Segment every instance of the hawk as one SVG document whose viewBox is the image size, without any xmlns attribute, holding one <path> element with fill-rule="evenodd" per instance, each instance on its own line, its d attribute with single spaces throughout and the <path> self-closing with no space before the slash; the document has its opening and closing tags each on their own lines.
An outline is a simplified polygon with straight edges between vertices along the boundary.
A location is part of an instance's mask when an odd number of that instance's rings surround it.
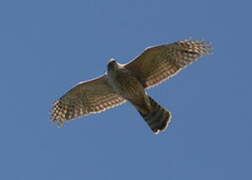
<svg viewBox="0 0 252 180">
<path fill-rule="evenodd" d="M 150 88 L 177 74 L 182 69 L 198 59 L 202 55 L 209 54 L 210 44 L 204 41 L 198 40 L 187 39 L 176 42 L 147 48 L 142 53 L 127 64 L 120 64 L 114 59 L 110 60 L 107 65 L 107 72 L 101 76 L 90 80 L 81 82 L 67 92 L 61 97 L 53 103 L 53 107 L 51 111 L 51 119 L 59 125 L 63 125 L 65 121 L 67 121 L 82 116 L 103 111 L 121 104 L 127 101 L 131 103 L 141 115 L 152 131 L 156 134 L 165 129 L 169 124 L 171 117 L 171 113 L 166 109 L 160 105 L 151 97 L 146 93 L 145 89 Z"/>
</svg>

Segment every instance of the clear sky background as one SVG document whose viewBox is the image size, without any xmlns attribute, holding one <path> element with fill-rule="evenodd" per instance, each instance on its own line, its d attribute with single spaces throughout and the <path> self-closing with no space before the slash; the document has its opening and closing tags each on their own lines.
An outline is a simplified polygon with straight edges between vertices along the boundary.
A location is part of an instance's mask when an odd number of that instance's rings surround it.
<svg viewBox="0 0 252 180">
<path fill-rule="evenodd" d="M 0 97 L 1 115 L 0 138 L 0 179 L 7 180 L 113 180 L 156 179 L 183 180 L 187 179 L 200 180 L 223 180 L 252 179 L 252 146 L 251 142 L 252 132 L 251 99 L 252 83 L 251 34 L 252 30 L 251 17 L 251 2 L 247 1 L 207 0 L 173 1 L 157 0 L 121 1 L 115 0 L 63 1 L 48 0 L 38 1 L 27 1 L 1 0 L 0 5 L 0 74 L 1 90 Z M 95 77 L 105 72 L 106 64 L 110 58 L 114 57 L 124 64 L 149 46 L 180 40 L 191 36 L 195 39 L 204 39 L 213 43 L 214 54 L 205 56 L 181 72 L 175 77 L 148 91 L 160 104 L 172 111 L 173 117 L 172 122 L 166 132 L 154 136 L 143 120 L 133 107 L 128 103 L 100 114 L 88 116 L 69 122 L 62 128 L 58 128 L 49 119 L 51 103 L 78 82 Z"/>
</svg>

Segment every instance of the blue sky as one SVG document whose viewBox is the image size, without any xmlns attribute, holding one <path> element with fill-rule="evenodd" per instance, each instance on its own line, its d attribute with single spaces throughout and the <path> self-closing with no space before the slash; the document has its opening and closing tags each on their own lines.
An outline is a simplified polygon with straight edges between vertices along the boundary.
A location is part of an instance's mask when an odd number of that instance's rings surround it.
<svg viewBox="0 0 252 180">
<path fill-rule="evenodd" d="M 1 88 L 0 165 L 0 179 L 11 180 L 42 180 L 49 179 L 100 180 L 159 179 L 182 180 L 187 179 L 222 180 L 251 179 L 252 146 L 251 141 L 252 136 L 251 95 L 252 88 L 251 79 L 251 34 L 252 30 L 251 19 L 251 1 L 220 1 L 216 0 L 166 1 L 159 0 L 147 1 L 118 1 L 114 0 L 100 1 L 57 1 L 53 0 L 35 1 L 1 1 L 0 3 L 0 74 Z M 67 123 L 63 128 L 57 128 L 49 119 L 49 111 L 52 102 L 78 82 L 92 78 L 104 73 L 107 61 L 113 57 L 123 64 L 136 56 L 146 47 L 183 39 L 190 36 L 196 39 L 204 39 L 213 43 L 214 54 L 202 57 L 201 60 L 186 68 L 175 77 L 155 88 L 148 90 L 148 93 L 162 105 L 172 111 L 173 120 L 166 132 L 154 136 L 143 120 L 129 103 L 97 115 L 87 116 Z"/>
</svg>

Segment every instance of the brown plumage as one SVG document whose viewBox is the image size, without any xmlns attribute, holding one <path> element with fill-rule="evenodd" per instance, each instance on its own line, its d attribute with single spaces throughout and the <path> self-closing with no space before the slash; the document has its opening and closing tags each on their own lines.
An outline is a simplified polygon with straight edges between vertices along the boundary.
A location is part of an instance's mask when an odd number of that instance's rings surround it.
<svg viewBox="0 0 252 180">
<path fill-rule="evenodd" d="M 107 73 L 95 79 L 79 83 L 58 100 L 56 100 L 51 111 L 51 119 L 62 126 L 65 121 L 88 114 L 100 112 L 128 101 L 135 107 L 145 120 L 155 134 L 165 129 L 171 118 L 171 113 L 162 107 L 149 96 L 146 94 L 145 89 L 152 87 L 173 76 L 183 68 L 195 61 L 203 54 L 209 54 L 210 45 L 206 42 L 202 41 L 186 39 L 172 43 L 148 48 L 140 55 L 127 64 L 120 64 L 113 60 L 108 63 L 107 69 Z"/>
<path fill-rule="evenodd" d="M 171 118 L 171 113 L 164 108 L 162 107 L 149 96 L 150 106 L 150 108 L 148 109 L 138 109 L 138 111 L 144 119 L 147 124 L 148 124 L 152 131 L 156 134 L 165 129 L 168 125 Z"/>
</svg>

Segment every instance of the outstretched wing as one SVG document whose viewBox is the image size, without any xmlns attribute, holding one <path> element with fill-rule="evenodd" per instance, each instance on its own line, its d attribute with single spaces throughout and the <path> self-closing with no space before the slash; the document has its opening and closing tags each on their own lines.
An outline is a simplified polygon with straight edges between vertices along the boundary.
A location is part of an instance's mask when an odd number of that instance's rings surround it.
<svg viewBox="0 0 252 180">
<path fill-rule="evenodd" d="M 51 111 L 51 119 L 60 125 L 63 125 L 66 120 L 69 120 L 83 115 L 87 115 L 87 114 L 100 112 L 118 105 L 124 103 L 125 99 L 116 94 L 108 83 L 107 74 L 102 76 L 95 79 L 79 83 L 60 98 L 54 102 L 53 107 Z"/>
<path fill-rule="evenodd" d="M 141 82 L 145 88 L 148 88 L 156 85 L 169 78 L 173 76 L 183 68 L 190 64 L 199 58 L 202 54 L 209 54 L 210 47 L 209 43 L 203 41 L 186 39 L 186 40 L 179 41 L 169 44 L 152 47 L 146 49 L 141 55 L 137 57 L 132 61 L 125 65 L 126 68 L 132 71 L 132 72 Z"/>
</svg>

